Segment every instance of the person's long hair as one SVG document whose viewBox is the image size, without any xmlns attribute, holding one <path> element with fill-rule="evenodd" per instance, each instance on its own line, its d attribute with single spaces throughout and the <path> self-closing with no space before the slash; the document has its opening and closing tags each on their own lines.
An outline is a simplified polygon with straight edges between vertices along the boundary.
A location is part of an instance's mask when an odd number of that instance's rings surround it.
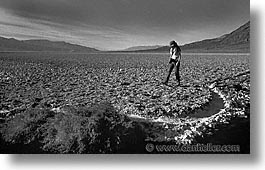
<svg viewBox="0 0 265 170">
<path fill-rule="evenodd" d="M 177 52 L 181 52 L 181 48 L 177 45 L 179 44 L 176 44 Z"/>
<path fill-rule="evenodd" d="M 181 49 L 176 42 L 177 41 L 172 41 L 171 40 L 170 45 L 174 45 L 172 46 L 177 49 L 177 52 L 181 52 Z"/>
</svg>

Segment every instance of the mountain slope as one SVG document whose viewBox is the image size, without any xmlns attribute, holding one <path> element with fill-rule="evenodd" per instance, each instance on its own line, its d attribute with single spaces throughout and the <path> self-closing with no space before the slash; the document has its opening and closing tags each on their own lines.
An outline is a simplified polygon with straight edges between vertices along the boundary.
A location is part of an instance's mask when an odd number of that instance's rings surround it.
<svg viewBox="0 0 265 170">
<path fill-rule="evenodd" d="M 13 38 L 7 39 L 9 38 L 0 37 L 0 51 L 49 51 L 68 52 L 95 52 L 99 50 L 92 48 L 64 42 L 55 42 L 47 40 L 25 40 L 23 41 L 17 40 Z"/>
<path fill-rule="evenodd" d="M 195 42 L 181 46 L 182 51 L 185 52 L 240 52 L 244 53 L 245 52 L 250 52 L 250 22 L 247 22 L 247 23 L 240 27 L 234 31 L 228 34 L 226 34 L 217 38 L 204 40 Z M 168 52 L 169 48 L 168 46 L 164 46 L 156 49 L 141 51 L 144 52 Z"/>
<path fill-rule="evenodd" d="M 196 42 L 182 46 L 183 51 L 201 50 L 210 51 L 220 51 L 225 50 L 223 51 L 249 52 L 250 50 L 250 22 L 248 22 L 242 26 L 229 34 L 227 34 L 217 38 L 205 40 L 197 42 Z"/>
</svg>

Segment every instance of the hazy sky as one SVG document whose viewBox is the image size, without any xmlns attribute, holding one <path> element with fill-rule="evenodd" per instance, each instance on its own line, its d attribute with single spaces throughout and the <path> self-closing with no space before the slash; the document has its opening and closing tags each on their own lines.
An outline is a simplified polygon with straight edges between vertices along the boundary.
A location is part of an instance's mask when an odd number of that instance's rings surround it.
<svg viewBox="0 0 265 170">
<path fill-rule="evenodd" d="M 0 36 L 9 37 L 13 37 L 19 39 L 44 39 L 64 41 L 94 47 L 101 49 L 116 50 L 132 46 L 145 45 L 166 45 L 173 39 L 182 44 L 207 38 L 217 37 L 230 32 L 250 20 L 250 13 L 249 0 L 0 0 Z"/>
</svg>

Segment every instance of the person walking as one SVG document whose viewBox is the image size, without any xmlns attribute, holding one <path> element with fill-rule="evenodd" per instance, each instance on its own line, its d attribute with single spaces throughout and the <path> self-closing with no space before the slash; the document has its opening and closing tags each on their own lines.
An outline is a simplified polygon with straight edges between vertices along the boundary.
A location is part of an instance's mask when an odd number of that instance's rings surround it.
<svg viewBox="0 0 265 170">
<path fill-rule="evenodd" d="M 170 44 L 170 51 L 169 64 L 169 68 L 168 73 L 166 79 L 163 83 L 163 84 L 167 85 L 172 71 L 173 71 L 173 70 L 175 66 L 175 73 L 176 79 L 178 82 L 178 87 L 180 84 L 180 73 L 179 73 L 181 57 L 181 50 L 177 43 L 175 42 L 177 41 L 171 41 Z"/>
</svg>

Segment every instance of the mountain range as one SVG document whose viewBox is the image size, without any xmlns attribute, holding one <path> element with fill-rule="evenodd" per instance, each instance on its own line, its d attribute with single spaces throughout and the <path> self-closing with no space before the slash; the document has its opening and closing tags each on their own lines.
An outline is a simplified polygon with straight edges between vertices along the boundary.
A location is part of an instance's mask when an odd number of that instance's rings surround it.
<svg viewBox="0 0 265 170">
<path fill-rule="evenodd" d="M 250 51 L 250 21 L 230 33 L 221 36 L 216 38 L 210 39 L 194 42 L 181 46 L 182 52 L 192 52 L 196 53 L 209 52 L 217 52 L 226 53 L 224 52 L 249 53 Z M 101 52 L 94 48 L 69 43 L 61 41 L 37 40 L 19 40 L 12 38 L 8 38 L 0 37 L 0 51 L 45 51 L 68 52 L 83 52 L 87 53 L 94 52 Z M 154 52 L 162 53 L 170 51 L 168 46 L 160 46 L 137 46 L 128 48 L 118 52 Z"/>
<path fill-rule="evenodd" d="M 0 37 L 0 51 L 47 51 L 66 52 L 95 52 L 99 51 L 97 49 L 83 46 L 69 43 L 61 41 L 38 40 L 22 40 L 22 41 L 12 38 L 8 38 Z"/>
<path fill-rule="evenodd" d="M 249 53 L 250 51 L 250 21 L 245 24 L 241 26 L 237 29 L 229 33 L 216 38 L 199 41 L 187 44 L 180 46 L 182 50 L 182 52 L 197 52 L 195 53 L 202 52 L 230 52 L 235 53 L 233 52 L 240 53 Z M 158 48 L 145 50 L 140 50 L 134 52 L 168 52 L 169 50 L 169 46 L 163 46 Z"/>
<path fill-rule="evenodd" d="M 143 50 L 147 50 L 156 49 L 162 47 L 161 45 L 155 45 L 151 46 L 135 46 L 124 49 L 123 51 L 134 51 Z"/>
</svg>

